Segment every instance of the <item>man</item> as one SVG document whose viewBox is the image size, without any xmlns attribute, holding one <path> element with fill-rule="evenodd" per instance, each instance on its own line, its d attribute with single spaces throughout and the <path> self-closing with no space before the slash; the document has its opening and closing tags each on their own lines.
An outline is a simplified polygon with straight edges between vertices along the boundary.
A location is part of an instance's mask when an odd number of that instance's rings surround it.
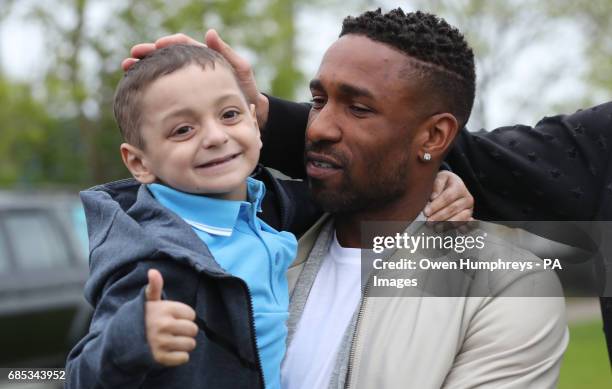
<svg viewBox="0 0 612 389">
<path fill-rule="evenodd" d="M 472 52 L 458 31 L 432 15 L 417 13 L 405 15 L 400 9 L 387 14 L 368 12 L 355 19 L 346 18 L 340 39 L 329 48 L 311 85 L 314 99 L 307 128 L 306 167 L 313 196 L 334 218 L 325 217 L 302 237 L 297 261 L 289 274 L 293 289 L 289 347 L 283 370 L 283 387 L 396 387 L 408 385 L 422 388 L 471 386 L 550 387 L 555 385 L 562 353 L 568 341 L 562 299 L 508 299 L 504 290 L 494 297 L 450 298 L 373 298 L 360 296 L 360 227 L 362 222 L 374 220 L 418 221 L 432 191 L 433 179 L 456 134 L 468 119 L 473 102 L 475 77 Z M 533 273 L 535 284 L 547 281 L 548 274 Z M 531 313 L 529 321 L 519 316 L 525 311 Z M 519 280 L 511 284 L 520 290 L 523 281 Z M 142 46 L 132 52 L 136 57 Z"/>
<path fill-rule="evenodd" d="M 416 220 L 425 206 L 434 177 L 457 132 L 468 120 L 474 97 L 475 78 L 472 52 L 458 31 L 432 15 L 418 13 L 405 15 L 400 9 L 386 14 L 368 12 L 356 18 L 345 19 L 340 37 L 326 52 L 316 76 L 310 83 L 313 100 L 306 135 L 306 169 L 312 193 L 317 202 L 334 215 L 333 221 L 322 222 L 301 239 L 301 248 L 310 254 L 299 258 L 289 276 L 298 274 L 292 297 L 292 316 L 289 323 L 290 341 L 283 369 L 283 383 L 286 388 L 326 387 L 398 387 L 408 384 L 422 388 L 490 385 L 494 387 L 505 385 L 547 387 L 554 385 L 566 339 L 559 301 L 531 298 L 519 300 L 523 310 L 533 312 L 529 320 L 516 322 L 517 302 L 503 299 L 407 298 L 361 297 L 349 291 L 359 291 L 359 255 L 361 222 L 376 220 Z M 486 309 L 473 309 L 477 301 L 488 304 Z M 511 349 L 517 351 L 515 356 L 508 355 Z"/>
</svg>

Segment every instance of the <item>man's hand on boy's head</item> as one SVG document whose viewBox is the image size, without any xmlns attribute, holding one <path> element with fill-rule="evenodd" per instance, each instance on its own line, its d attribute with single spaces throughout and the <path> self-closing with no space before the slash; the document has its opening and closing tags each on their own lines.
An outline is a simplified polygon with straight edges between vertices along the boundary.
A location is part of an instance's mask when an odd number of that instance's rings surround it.
<svg viewBox="0 0 612 389">
<path fill-rule="evenodd" d="M 151 268 L 148 272 L 148 284 L 146 288 L 145 327 L 147 340 L 155 361 L 164 366 L 177 366 L 189 362 L 189 354 L 196 346 L 195 338 L 198 332 L 198 328 L 194 321 L 196 317 L 195 311 L 189 306 L 180 302 L 162 300 L 163 279 L 161 273 Z"/>
<path fill-rule="evenodd" d="M 257 120 L 260 128 L 264 128 L 267 122 L 269 107 L 269 102 L 267 97 L 259 92 L 251 66 L 249 62 L 234 51 L 228 44 L 223 41 L 214 29 L 209 29 L 205 36 L 205 41 L 207 46 L 221 54 L 235 70 L 236 75 L 240 88 L 242 89 L 250 103 L 255 104 L 256 108 Z M 158 49 L 176 44 L 181 44 L 204 45 L 204 44 L 182 33 L 161 37 L 154 43 L 142 43 L 133 46 L 130 52 L 132 57 L 124 59 L 121 65 L 124 71 L 126 71 L 141 58 Z"/>
<path fill-rule="evenodd" d="M 140 43 L 133 46 L 130 51 L 131 57 L 123 60 L 121 64 L 122 69 L 126 71 L 135 63 L 140 59 L 158 49 L 175 44 L 187 44 L 205 46 L 204 44 L 182 33 L 161 37 L 155 43 Z"/>
<path fill-rule="evenodd" d="M 424 209 L 424 213 L 428 222 L 454 221 L 463 222 L 468 222 L 474 219 L 472 218 L 474 203 L 474 199 L 459 176 L 449 171 L 440 171 L 437 175 L 434 184 L 430 201 Z"/>
<path fill-rule="evenodd" d="M 230 64 L 234 69 L 240 86 L 250 103 L 255 104 L 256 110 L 257 120 L 260 128 L 264 128 L 267 122 L 269 109 L 269 101 L 267 97 L 260 92 L 256 84 L 255 77 L 252 70 L 251 64 L 244 58 L 239 55 L 225 42 L 221 38 L 215 29 L 209 29 L 205 35 L 205 42 L 208 47 L 220 53 Z"/>
</svg>

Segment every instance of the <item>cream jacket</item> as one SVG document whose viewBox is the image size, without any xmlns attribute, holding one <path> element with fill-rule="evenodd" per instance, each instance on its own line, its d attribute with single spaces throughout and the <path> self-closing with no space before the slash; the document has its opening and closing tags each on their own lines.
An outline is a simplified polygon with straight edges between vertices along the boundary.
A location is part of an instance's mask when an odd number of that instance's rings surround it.
<svg viewBox="0 0 612 389">
<path fill-rule="evenodd" d="M 492 279 L 490 272 L 478 272 L 470 282 L 495 284 L 492 296 L 458 297 L 430 297 L 421 289 L 410 288 L 399 290 L 395 296 L 377 297 L 366 295 L 361 302 L 350 349 L 339 352 L 350 352 L 345 383 L 345 388 L 497 388 L 556 388 L 561 360 L 569 339 L 563 297 L 536 297 L 541 296 L 563 296 L 556 275 L 548 271 L 534 271 L 525 273 L 514 272 Z M 332 219 L 327 214 L 300 239 L 297 258 L 288 273 L 290 290 L 292 291 L 323 225 Z M 533 255 L 489 234 L 486 245 L 490 256 L 507 255 L 508 249 L 524 258 L 534 259 Z M 398 250 L 393 257 L 401 258 L 402 250 Z"/>
</svg>

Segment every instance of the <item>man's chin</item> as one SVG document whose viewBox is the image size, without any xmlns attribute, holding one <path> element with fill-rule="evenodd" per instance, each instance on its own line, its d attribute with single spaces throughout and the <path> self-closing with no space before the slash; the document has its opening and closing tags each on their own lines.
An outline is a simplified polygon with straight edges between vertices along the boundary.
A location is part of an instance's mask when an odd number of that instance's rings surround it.
<svg viewBox="0 0 612 389">
<path fill-rule="evenodd" d="M 354 211 L 354 200 L 351 196 L 347 196 L 349 192 L 335 191 L 324 189 L 316 189 L 316 187 L 312 187 L 311 192 L 314 200 L 325 212 L 334 213 L 344 213 Z"/>
</svg>

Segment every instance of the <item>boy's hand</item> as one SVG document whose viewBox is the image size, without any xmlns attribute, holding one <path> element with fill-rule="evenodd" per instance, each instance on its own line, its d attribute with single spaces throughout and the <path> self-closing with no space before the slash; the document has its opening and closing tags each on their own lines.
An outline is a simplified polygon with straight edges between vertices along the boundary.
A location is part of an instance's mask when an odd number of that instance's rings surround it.
<svg viewBox="0 0 612 389">
<path fill-rule="evenodd" d="M 222 40 L 214 29 L 209 29 L 205 36 L 206 45 L 210 48 L 220 53 L 234 69 L 240 87 L 244 92 L 249 102 L 255 104 L 256 108 L 256 113 L 259 126 L 263 128 L 267 122 L 269 107 L 269 102 L 266 96 L 259 92 L 255 80 L 250 63 L 245 59 L 237 54 L 229 45 Z M 124 72 L 141 58 L 149 54 L 155 50 L 175 44 L 181 44 L 204 45 L 204 44 L 184 34 L 180 33 L 159 38 L 155 43 L 144 43 L 138 44 L 132 47 L 130 52 L 132 57 L 123 60 L 121 65 Z"/>
<path fill-rule="evenodd" d="M 198 332 L 198 327 L 194 322 L 196 315 L 194 310 L 189 306 L 180 302 L 161 300 L 163 285 L 163 279 L 161 273 L 151 268 L 148 272 L 148 284 L 146 289 L 145 324 L 147 341 L 150 347 L 155 361 L 165 366 L 176 366 L 189 362 L 189 352 L 195 348 L 196 344 L 195 338 Z"/>
<path fill-rule="evenodd" d="M 424 210 L 424 214 L 428 217 L 427 222 L 453 221 L 466 222 L 473 220 L 472 216 L 474 204 L 474 199 L 467 189 L 462 180 L 458 176 L 451 172 L 447 171 L 439 171 L 434 182 L 431 198 Z"/>
</svg>

